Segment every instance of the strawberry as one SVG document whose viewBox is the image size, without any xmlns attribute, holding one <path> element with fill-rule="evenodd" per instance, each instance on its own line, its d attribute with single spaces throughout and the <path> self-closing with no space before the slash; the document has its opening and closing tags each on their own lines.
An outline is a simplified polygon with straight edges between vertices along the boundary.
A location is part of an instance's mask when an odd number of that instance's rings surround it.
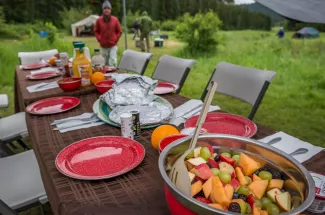
<svg viewBox="0 0 325 215">
<path fill-rule="evenodd" d="M 212 169 L 213 168 L 218 168 L 219 170 L 219 163 L 221 162 L 217 162 L 211 159 L 208 159 L 208 163 L 210 163 Z"/>
<path fill-rule="evenodd" d="M 221 154 L 220 156 L 220 160 L 225 162 L 231 165 L 234 165 L 235 161 L 234 159 L 227 157 Z"/>
<path fill-rule="evenodd" d="M 208 147 L 212 155 L 214 152 L 214 151 L 211 145 L 206 145 L 207 149 Z"/>
<path fill-rule="evenodd" d="M 254 208 L 254 202 L 255 204 L 254 197 L 251 193 L 247 198 L 247 200 L 248 204 L 252 207 L 250 208 Z"/>
<path fill-rule="evenodd" d="M 206 181 L 197 176 L 195 176 L 193 181 L 199 181 L 199 179 L 202 183 L 203 185 L 205 182 Z"/>
<path fill-rule="evenodd" d="M 205 204 L 211 204 L 212 202 L 210 200 L 200 196 L 196 197 L 195 199 Z"/>
</svg>

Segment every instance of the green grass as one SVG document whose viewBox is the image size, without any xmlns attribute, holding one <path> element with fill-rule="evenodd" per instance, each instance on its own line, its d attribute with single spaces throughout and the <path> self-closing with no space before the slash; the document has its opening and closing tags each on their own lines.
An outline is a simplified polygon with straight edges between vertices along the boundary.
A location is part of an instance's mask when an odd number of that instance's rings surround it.
<svg viewBox="0 0 325 215">
<path fill-rule="evenodd" d="M 277 75 L 270 86 L 262 104 L 255 118 L 255 122 L 269 126 L 279 131 L 283 131 L 313 144 L 325 147 L 325 75 L 325 41 L 323 33 L 320 39 L 299 41 L 288 38 L 280 40 L 275 37 L 275 32 L 247 31 L 231 31 L 227 32 L 220 32 L 220 44 L 216 53 L 212 56 L 200 55 L 190 56 L 183 50 L 184 44 L 176 40 L 172 32 L 167 33 L 171 36 L 163 48 L 151 48 L 154 55 L 145 74 L 150 77 L 160 56 L 165 54 L 196 59 L 196 64 L 189 74 L 181 94 L 191 98 L 200 98 L 205 86 L 211 75 L 214 68 L 219 62 L 224 61 L 244 66 L 276 71 Z M 9 93 L 10 105 L 7 110 L 0 110 L 0 117 L 11 115 L 14 111 L 13 102 L 14 66 L 18 64 L 17 53 L 21 51 L 33 51 L 49 49 L 54 47 L 62 51 L 68 51 L 71 55 L 72 47 L 71 42 L 75 39 L 71 37 L 63 37 L 53 45 L 49 45 L 46 40 L 34 37 L 23 41 L 4 40 L 0 41 L 0 66 L 1 70 L 0 87 L 0 93 Z M 247 116 L 252 108 L 243 102 L 225 96 L 215 95 L 214 104 L 219 105 L 222 109 L 231 113 Z M 84 41 L 91 50 L 98 47 L 98 43 L 94 37 L 77 38 Z M 119 45 L 119 58 L 124 50 L 124 38 L 121 38 Z M 137 50 L 132 39 L 132 35 L 128 35 L 129 48 Z M 23 214 L 39 214 L 36 208 Z"/>
</svg>

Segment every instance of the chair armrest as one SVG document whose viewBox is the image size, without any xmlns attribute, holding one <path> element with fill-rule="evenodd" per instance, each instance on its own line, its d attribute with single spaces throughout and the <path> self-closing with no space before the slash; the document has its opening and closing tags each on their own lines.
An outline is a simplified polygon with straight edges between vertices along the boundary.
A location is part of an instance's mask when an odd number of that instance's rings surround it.
<svg viewBox="0 0 325 215">
<path fill-rule="evenodd" d="M 5 94 L 0 94 L 0 108 L 7 108 L 8 106 L 8 96 Z"/>
<path fill-rule="evenodd" d="M 16 215 L 18 214 L 5 203 L 0 199 L 0 214 L 3 215 Z"/>
</svg>

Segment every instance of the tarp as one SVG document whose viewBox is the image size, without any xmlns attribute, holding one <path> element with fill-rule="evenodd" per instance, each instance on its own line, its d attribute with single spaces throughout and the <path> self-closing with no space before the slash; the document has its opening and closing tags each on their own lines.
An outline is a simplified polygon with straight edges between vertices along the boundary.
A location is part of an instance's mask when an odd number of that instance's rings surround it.
<svg viewBox="0 0 325 215">
<path fill-rule="evenodd" d="M 89 27 L 95 24 L 97 20 L 100 17 L 96 15 L 91 15 L 86 18 L 82 20 L 71 25 L 72 33 L 73 36 L 77 36 L 77 29 L 83 27 L 87 26 L 88 27 Z"/>
<path fill-rule="evenodd" d="M 294 20 L 302 22 L 315 23 L 325 23 L 325 0 L 255 0 L 256 2 L 261 4 L 268 8 L 285 17 Z"/>
<path fill-rule="evenodd" d="M 318 38 L 319 36 L 319 31 L 316 29 L 312 27 L 305 27 L 295 33 L 293 36 L 293 37 L 298 38 Z"/>
</svg>

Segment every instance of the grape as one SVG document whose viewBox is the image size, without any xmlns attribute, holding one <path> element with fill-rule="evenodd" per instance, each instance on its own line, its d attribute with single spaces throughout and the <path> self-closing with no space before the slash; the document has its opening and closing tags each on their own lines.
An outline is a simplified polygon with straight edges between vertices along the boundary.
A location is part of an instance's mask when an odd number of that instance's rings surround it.
<svg viewBox="0 0 325 215">
<path fill-rule="evenodd" d="M 246 176 L 245 177 L 245 178 L 248 183 L 248 184 L 252 183 L 252 179 L 250 177 Z"/>
<path fill-rule="evenodd" d="M 189 159 L 194 157 L 194 150 L 192 150 L 186 157 L 186 159 Z"/>
<path fill-rule="evenodd" d="M 261 171 L 258 176 L 263 180 L 271 180 L 272 178 L 272 174 L 270 172 L 266 171 Z"/>
<path fill-rule="evenodd" d="M 200 158 L 201 156 L 204 160 L 208 160 L 211 156 L 211 153 L 209 149 L 210 148 L 204 147 L 202 147 L 200 151 Z"/>
<path fill-rule="evenodd" d="M 231 176 L 228 172 L 224 171 L 220 171 L 218 175 L 219 178 L 223 183 L 228 184 L 229 184 L 231 180 Z"/>
<path fill-rule="evenodd" d="M 264 211 L 270 203 L 271 205 L 272 203 L 272 202 L 269 198 L 265 197 L 262 197 L 261 202 L 260 200 L 262 208 Z"/>
<path fill-rule="evenodd" d="M 246 202 L 247 206 L 246 214 L 251 214 L 252 213 L 252 209 L 250 205 L 247 203 Z"/>
<path fill-rule="evenodd" d="M 239 155 L 242 153 L 240 152 L 232 152 L 232 156 Z"/>
<path fill-rule="evenodd" d="M 231 157 L 230 153 L 224 152 L 226 153 L 221 153 L 221 155 L 223 155 L 227 157 L 231 158 Z"/>
<path fill-rule="evenodd" d="M 268 204 L 270 205 L 267 205 L 266 209 L 269 215 L 276 215 L 280 214 L 280 210 L 277 205 L 273 204 Z"/>
<path fill-rule="evenodd" d="M 235 164 L 238 164 L 239 160 L 240 155 L 239 157 L 239 155 L 235 155 L 231 158 L 235 160 Z"/>
<path fill-rule="evenodd" d="M 242 194 L 246 196 L 249 195 L 249 188 L 246 186 L 240 186 L 237 192 L 239 193 L 237 194 Z"/>
<path fill-rule="evenodd" d="M 219 149 L 219 154 L 225 153 L 229 153 L 229 155 L 231 151 L 229 149 L 223 148 L 224 149 Z"/>
<path fill-rule="evenodd" d="M 256 207 L 261 208 L 262 208 L 262 205 L 260 200 L 255 199 L 254 202 Z"/>
<path fill-rule="evenodd" d="M 216 176 L 218 176 L 220 172 L 220 170 L 216 168 L 212 168 L 211 170 L 213 175 Z"/>
</svg>

